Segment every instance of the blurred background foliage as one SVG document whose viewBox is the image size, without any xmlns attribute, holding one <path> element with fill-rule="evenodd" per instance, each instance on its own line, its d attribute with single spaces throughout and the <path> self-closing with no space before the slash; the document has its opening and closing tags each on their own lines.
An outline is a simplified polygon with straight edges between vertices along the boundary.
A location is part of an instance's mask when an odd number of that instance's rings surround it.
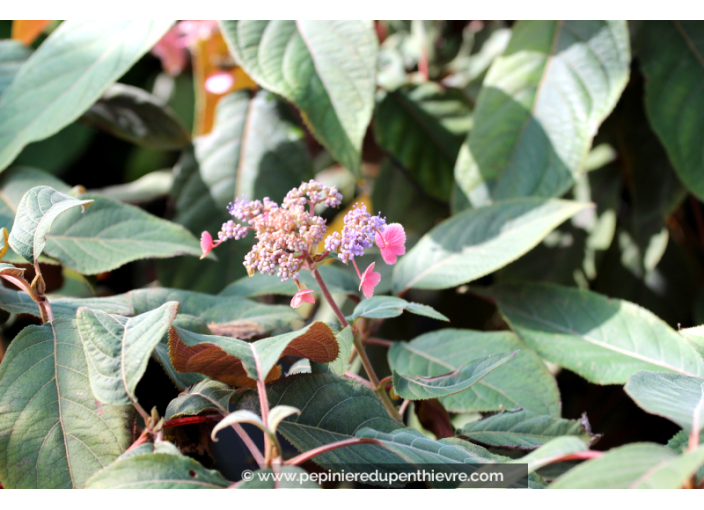
<svg viewBox="0 0 704 510">
<path fill-rule="evenodd" d="M 198 237 L 204 229 L 214 233 L 229 216 L 225 208 L 237 193 L 280 200 L 288 189 L 311 177 L 338 188 L 344 195 L 344 209 L 360 199 L 391 221 L 404 223 L 410 247 L 437 223 L 463 207 L 454 182 L 458 156 L 476 121 L 477 100 L 488 70 L 505 51 L 517 26 L 513 21 L 378 21 L 374 24 L 379 41 L 375 116 L 364 138 L 360 178 L 345 170 L 314 138 L 298 110 L 258 86 L 235 64 L 217 26 L 189 46 L 175 67 L 151 53 L 140 59 L 118 82 L 148 92 L 173 131 L 131 140 L 102 129 L 100 111 L 78 120 L 47 139 L 27 145 L 12 164 L 46 171 L 69 184 L 137 205 L 158 216 L 180 223 Z M 472 285 L 482 285 L 511 280 L 547 281 L 592 290 L 644 306 L 675 328 L 704 323 L 704 222 L 700 198 L 681 183 L 666 150 L 646 115 L 643 56 L 656 25 L 629 25 L 633 57 L 629 79 L 615 106 L 595 133 L 587 159 L 563 196 L 596 204 L 559 227 L 527 255 Z M 78 296 L 116 294 L 153 284 L 216 294 L 247 273 L 241 262 L 252 240 L 226 243 L 217 253 L 217 259 L 200 261 L 193 257 L 134 262 L 109 273 L 87 276 L 49 266 L 46 272 L 50 292 Z M 664 443 L 678 430 L 674 424 L 640 411 L 619 386 L 596 386 L 568 371 L 556 369 L 565 418 L 576 418 L 586 411 L 596 432 L 607 432 L 597 450 L 645 439 Z M 450 318 L 452 327 L 485 330 L 506 329 L 493 306 L 464 287 L 439 291 L 411 290 L 405 298 L 430 304 Z M 263 161 L 256 179 L 223 170 L 242 163 L 246 131 L 252 129 L 276 151 L 272 161 Z M 161 413 L 177 392 L 160 368 L 154 364 L 140 384 L 140 400 L 147 409 L 156 404 Z M 436 321 L 414 315 L 386 321 L 377 335 L 393 340 L 410 339 L 440 326 Z M 29 54 L 59 23 L 48 22 L 34 38 L 23 31 Z M 377 362 L 380 377 L 386 376 L 385 349 L 370 346 L 370 356 Z M 23 316 L 2 331 L 6 342 L 31 319 Z M 0 36 L 4 45 L 13 35 L 13 21 L 1 21 Z M 325 212 L 329 224 L 339 225 L 342 213 Z M 224 74 L 231 77 L 209 88 L 207 79 Z M 704 38 L 702 23 L 690 28 Z M 269 302 L 289 299 L 266 297 Z"/>
</svg>

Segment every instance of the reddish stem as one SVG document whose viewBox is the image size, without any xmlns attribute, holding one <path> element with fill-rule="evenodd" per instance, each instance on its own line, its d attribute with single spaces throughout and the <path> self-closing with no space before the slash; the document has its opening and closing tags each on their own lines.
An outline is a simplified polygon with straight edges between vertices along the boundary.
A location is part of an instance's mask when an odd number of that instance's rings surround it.
<svg viewBox="0 0 704 510">
<path fill-rule="evenodd" d="M 232 425 L 232 427 L 247 447 L 260 468 L 260 469 L 264 469 L 266 466 L 266 462 L 264 457 L 258 449 L 256 445 L 251 438 L 240 424 L 236 423 Z"/>
<path fill-rule="evenodd" d="M 167 421 L 163 424 L 163 428 L 168 428 L 186 425 L 208 422 L 214 421 L 218 421 L 222 419 L 222 414 L 213 414 L 211 415 L 196 416 L 190 417 L 180 418 L 174 419 Z"/>
<path fill-rule="evenodd" d="M 363 343 L 372 345 L 376 345 L 384 347 L 389 348 L 393 346 L 395 342 L 388 340 L 372 337 L 368 337 L 364 339 L 363 338 Z"/>
<path fill-rule="evenodd" d="M 147 442 L 148 434 L 148 429 L 144 429 L 144 430 L 138 438 L 138 439 L 125 451 L 128 452 Z"/>
<path fill-rule="evenodd" d="M 393 376 L 391 375 L 389 376 L 388 376 L 379 381 L 378 389 L 379 388 L 385 388 L 390 382 L 391 384 L 393 380 Z"/>
<path fill-rule="evenodd" d="M 298 465 L 309 460 L 318 455 L 340 448 L 358 444 L 376 444 L 381 446 L 385 446 L 380 441 L 370 438 L 351 438 L 348 439 L 318 447 L 303 453 L 284 462 L 285 465 Z"/>
<path fill-rule="evenodd" d="M 556 457 L 552 459 L 545 465 L 554 463 L 558 462 L 562 462 L 570 460 L 587 460 L 597 458 L 602 456 L 603 452 L 599 451 L 595 451 L 589 450 L 590 451 L 579 452 Z"/>
</svg>

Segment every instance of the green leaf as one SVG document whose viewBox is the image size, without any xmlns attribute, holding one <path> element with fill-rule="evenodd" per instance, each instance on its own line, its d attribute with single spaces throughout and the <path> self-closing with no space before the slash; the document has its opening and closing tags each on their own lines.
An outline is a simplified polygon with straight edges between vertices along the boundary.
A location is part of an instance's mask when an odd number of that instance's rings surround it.
<svg viewBox="0 0 704 510">
<path fill-rule="evenodd" d="M 460 152 L 455 169 L 455 176 L 461 190 L 475 207 L 508 198 L 529 196 L 556 197 L 567 191 L 582 167 L 598 127 L 614 107 L 629 78 L 630 63 L 629 32 L 625 21 L 521 21 L 514 26 L 511 39 L 502 56 L 496 59 L 489 70 L 478 97 L 474 118 L 474 126 Z"/>
<path fill-rule="evenodd" d="M 142 146 L 166 150 L 175 150 L 183 148 L 190 143 L 190 135 L 181 121 L 171 109 L 160 99 L 139 88 L 119 83 L 110 86 L 90 109 L 81 116 L 80 120 L 89 126 L 103 130 L 117 137 Z"/>
<path fill-rule="evenodd" d="M 112 314 L 133 315 L 133 310 L 123 294 L 109 297 L 91 298 L 74 298 L 48 297 L 55 318 L 62 318 L 71 319 L 75 318 L 77 309 L 82 306 Z M 0 286 L 0 308 L 10 313 L 23 314 L 29 314 L 37 317 L 41 317 L 37 303 L 32 300 L 27 293 L 11 290 Z"/>
<path fill-rule="evenodd" d="M 492 454 L 483 448 L 465 441 L 456 438 L 437 441 L 431 440 L 415 429 L 403 428 L 386 433 L 369 428 L 365 428 L 356 433 L 357 437 L 372 438 L 382 442 L 387 449 L 396 454 L 411 465 L 426 467 L 431 464 L 435 472 L 452 473 L 471 473 L 477 470 L 477 465 L 500 462 L 505 463 L 507 458 Z M 458 480 L 444 480 L 440 481 L 430 480 L 429 485 L 436 488 L 455 488 L 462 482 Z M 528 482 L 529 487 L 537 480 L 533 477 Z"/>
<path fill-rule="evenodd" d="M 11 276 L 22 277 L 25 271 L 25 268 L 18 268 L 11 264 L 3 263 L 0 262 L 0 275 L 7 275 Z M 2 289 L 3 292 L 6 289 Z"/>
<path fill-rule="evenodd" d="M 404 310 L 420 315 L 449 322 L 448 318 L 436 311 L 431 307 L 423 304 L 413 303 L 397 297 L 389 296 L 372 296 L 374 297 L 362 301 L 356 306 L 350 320 L 354 320 L 361 317 L 373 319 L 382 319 L 400 316 Z"/>
<path fill-rule="evenodd" d="M 678 331 L 690 344 L 698 353 L 704 360 L 704 326 L 696 326 L 698 327 L 687 328 L 683 328 Z"/>
<path fill-rule="evenodd" d="M 209 379 L 197 383 L 191 388 L 181 394 L 170 402 L 165 413 L 165 419 L 169 420 L 180 417 L 197 415 L 206 410 L 215 410 L 224 415 L 228 413 L 229 405 L 230 400 L 234 394 L 234 390 L 227 385 L 223 383 Z"/>
<path fill-rule="evenodd" d="M 7 167 L 27 143 L 48 137 L 74 121 L 95 102 L 108 87 L 125 73 L 143 55 L 151 49 L 172 24 L 171 20 L 153 21 L 114 21 L 68 21 L 61 24 L 24 63 L 10 85 L 3 94 L 0 106 L 0 169 Z"/>
<path fill-rule="evenodd" d="M 135 456 L 153 453 L 167 454 L 180 456 L 182 455 L 179 449 L 174 444 L 167 441 L 161 441 L 155 444 L 150 442 L 146 442 L 134 448 L 129 449 L 119 457 L 116 462 Z"/>
<path fill-rule="evenodd" d="M 646 79 L 645 100 L 648 117 L 653 128 L 665 147 L 676 172 L 684 184 L 702 200 L 704 197 L 704 156 L 701 149 L 704 138 L 704 121 L 698 113 L 704 105 L 704 90 L 700 87 L 704 76 L 704 27 L 698 21 L 653 21 L 644 24 L 636 40 L 637 55 Z"/>
<path fill-rule="evenodd" d="M 198 372 L 234 386 L 246 386 L 260 378 L 268 380 L 277 378 L 277 373 L 272 371 L 281 356 L 287 355 L 308 358 L 314 361 L 325 363 L 335 360 L 339 354 L 339 348 L 333 332 L 327 325 L 321 322 L 314 322 L 303 329 L 250 343 L 234 338 L 200 334 L 176 327 L 170 331 L 169 353 L 174 367 L 181 372 Z"/>
<path fill-rule="evenodd" d="M 286 418 L 301 413 L 300 409 L 290 406 L 283 405 L 279 405 L 271 409 L 269 413 L 269 429 L 274 433 L 276 432 L 279 424 Z"/>
<path fill-rule="evenodd" d="M 650 312 L 626 301 L 611 299 L 589 291 L 552 285 L 534 284 L 503 284 L 489 289 L 481 289 L 480 293 L 495 300 L 502 315 L 525 343 L 545 359 L 568 369 L 597 384 L 625 384 L 631 375 L 640 370 L 677 373 L 698 376 L 704 375 L 704 362 L 681 336 Z"/>
<path fill-rule="evenodd" d="M 215 489 L 226 488 L 231 484 L 215 470 L 208 470 L 196 461 L 188 457 L 162 453 L 149 453 L 141 455 L 133 456 L 115 463 L 93 476 L 86 485 L 86 489 Z"/>
<path fill-rule="evenodd" d="M 173 184 L 173 172 L 170 170 L 157 171 L 151 172 L 136 180 L 128 183 L 109 186 L 99 189 L 91 189 L 89 193 L 103 196 L 115 200 L 134 204 L 147 203 L 167 195 Z"/>
<path fill-rule="evenodd" d="M 222 32 L 235 59 L 258 84 L 294 103 L 300 110 L 306 123 L 316 137 L 340 163 L 360 177 L 361 145 L 371 117 L 374 104 L 375 70 L 378 42 L 372 23 L 368 21 L 289 21 L 221 21 Z"/>
<path fill-rule="evenodd" d="M 203 293 L 162 288 L 142 289 L 129 292 L 127 298 L 135 314 L 145 313 L 158 307 L 169 301 L 176 301 L 180 302 L 179 313 L 196 317 L 205 323 L 213 334 L 244 339 L 265 335 L 273 331 L 287 327 L 295 320 L 300 319 L 298 314 L 287 305 L 268 305 L 238 297 L 214 296 Z"/>
<path fill-rule="evenodd" d="M 298 289 L 292 281 L 283 282 L 275 276 L 256 273 L 251 277 L 245 276 L 229 284 L 220 294 L 224 296 L 234 296 L 251 297 L 274 294 L 294 296 Z M 359 295 L 359 281 L 354 273 L 333 265 L 323 265 L 317 269 L 331 293 Z M 299 276 L 299 281 L 317 293 L 321 293 L 317 283 L 309 271 L 300 271 Z"/>
<path fill-rule="evenodd" d="M 455 89 L 445 89 L 436 83 L 428 82 L 423 84 L 402 87 L 392 92 L 382 94 L 377 106 L 374 123 L 374 130 L 378 144 L 397 159 L 424 190 L 436 198 L 445 201 L 449 200 L 454 181 L 453 170 L 459 149 L 471 126 L 471 104 L 461 92 Z"/>
<path fill-rule="evenodd" d="M 211 436 L 212 441 L 217 442 L 218 440 L 216 436 L 219 431 L 227 428 L 233 425 L 241 423 L 247 423 L 260 429 L 263 433 L 268 434 L 269 432 L 259 415 L 247 410 L 238 410 L 229 414 L 219 421 L 217 425 L 212 429 Z"/>
<path fill-rule="evenodd" d="M 255 471 L 252 475 L 252 479 L 248 481 L 241 481 L 236 484 L 235 489 L 273 489 L 277 488 L 286 489 L 317 489 L 321 488 L 318 484 L 308 479 L 308 473 L 300 467 L 294 466 L 282 466 L 276 475 L 272 469 L 264 469 Z M 280 476 L 280 481 L 275 480 L 275 476 Z M 300 481 L 302 476 L 304 481 Z"/>
<path fill-rule="evenodd" d="M 9 238 L 9 242 L 12 249 L 33 264 L 45 248 L 47 241 L 46 237 L 52 227 L 53 223 L 61 213 L 65 212 L 74 207 L 81 206 L 81 213 L 94 202 L 90 200 L 80 200 L 64 194 L 48 186 L 38 186 L 29 190 L 22 198 L 17 209 L 15 221 Z"/>
<path fill-rule="evenodd" d="M 270 406 L 287 405 L 303 410 L 300 415 L 290 417 L 280 423 L 277 431 L 302 452 L 327 444 L 354 437 L 361 428 L 368 427 L 382 431 L 392 431 L 402 426 L 392 419 L 374 392 L 367 386 L 351 379 L 330 374 L 300 374 L 267 384 L 267 393 Z M 313 461 L 321 466 L 338 471 L 342 469 L 348 471 L 364 465 L 386 466 L 403 464 L 398 457 L 380 446 L 363 444 L 337 449 L 315 457 Z M 258 393 L 252 391 L 243 395 L 236 408 L 260 413 Z"/>
<path fill-rule="evenodd" d="M 439 289 L 454 287 L 489 274 L 521 256 L 539 243 L 550 231 L 570 217 L 588 205 L 556 199 L 524 198 L 497 203 L 493 205 L 463 212 L 444 221 L 435 227 L 418 242 L 397 264 L 393 273 L 393 283 L 394 293 L 401 293 L 410 288 Z"/>
<path fill-rule="evenodd" d="M 101 402 L 114 405 L 126 405 L 137 400 L 135 394 L 136 387 L 146 369 L 151 353 L 167 332 L 176 315 L 179 306 L 179 302 L 169 302 L 154 310 L 128 319 L 87 308 L 79 308 L 76 321 L 88 363 L 91 387 L 94 395 Z"/>
<path fill-rule="evenodd" d="M 441 375 L 428 377 L 410 374 L 401 374 L 393 370 L 393 383 L 394 391 L 404 399 L 413 400 L 419 400 L 444 397 L 458 393 L 466 390 L 478 382 L 488 374 L 511 359 L 517 352 L 510 353 L 501 353 L 470 361 L 451 372 Z"/>
<path fill-rule="evenodd" d="M 592 434 L 589 422 L 585 413 L 580 420 L 571 420 L 545 415 L 541 415 L 528 411 L 520 411 L 516 412 L 507 412 L 494 415 L 464 425 L 457 435 L 464 436 L 470 439 L 487 445 L 507 448 L 532 449 L 542 446 L 554 438 L 562 436 L 575 436 L 585 443 L 590 444 L 596 441 L 600 436 Z"/>
<path fill-rule="evenodd" d="M 646 412 L 664 417 L 674 422 L 686 431 L 691 432 L 695 429 L 697 435 L 704 426 L 704 379 L 685 375 L 640 371 L 630 377 L 624 389 L 633 400 Z"/>
<path fill-rule="evenodd" d="M 347 326 L 337 333 L 336 337 L 339 347 L 339 354 L 336 360 L 324 364 L 313 362 L 309 363 L 313 373 L 330 373 L 335 375 L 342 376 L 349 370 L 349 361 L 354 345 L 354 337 L 351 326 Z"/>
<path fill-rule="evenodd" d="M 82 274 L 95 274 L 112 270 L 132 261 L 148 258 L 164 258 L 182 254 L 200 256 L 201 252 L 198 240 L 181 226 L 154 216 L 136 207 L 94 195 L 94 204 L 83 216 L 77 211 L 70 211 L 56 220 L 47 239 L 46 253 L 71 268 Z"/>
<path fill-rule="evenodd" d="M 0 97 L 9 86 L 17 73 L 21 67 L 31 54 L 32 50 L 18 41 L 5 39 L 0 41 Z"/>
<path fill-rule="evenodd" d="M 492 411 L 520 408 L 540 414 L 558 417 L 561 411 L 559 390 L 555 381 L 540 358 L 511 332 L 484 332 L 454 329 L 444 329 L 422 335 L 410 342 L 398 342 L 389 349 L 388 356 L 389 365 L 395 372 L 429 376 L 438 376 L 457 369 L 470 361 L 481 357 L 518 350 L 517 354 L 470 388 L 458 394 L 442 398 L 441 402 L 446 409 L 453 412 Z"/>
<path fill-rule="evenodd" d="M 588 489 L 592 488 L 605 489 L 635 489 L 639 488 L 664 489 L 680 489 L 704 462 L 704 446 L 683 455 L 678 455 L 667 447 L 648 443 L 635 443 L 612 449 L 599 458 L 588 461 L 572 469 L 555 481 L 549 488 L 560 489 Z"/>
<path fill-rule="evenodd" d="M 7 488 L 81 488 L 92 474 L 111 463 L 129 446 L 131 439 L 130 425 L 131 408 L 102 405 L 95 400 L 91 391 L 86 360 L 74 320 L 56 319 L 52 323 L 26 327 L 14 339 L 6 352 L 0 368 L 0 449 L 0 483 Z"/>
<path fill-rule="evenodd" d="M 562 457 L 576 453 L 588 451 L 588 447 L 582 439 L 574 436 L 563 436 L 551 439 L 538 449 L 523 457 L 512 461 L 513 463 L 524 464 L 528 464 L 528 471 L 531 473 L 540 468 L 553 462 Z"/>
</svg>

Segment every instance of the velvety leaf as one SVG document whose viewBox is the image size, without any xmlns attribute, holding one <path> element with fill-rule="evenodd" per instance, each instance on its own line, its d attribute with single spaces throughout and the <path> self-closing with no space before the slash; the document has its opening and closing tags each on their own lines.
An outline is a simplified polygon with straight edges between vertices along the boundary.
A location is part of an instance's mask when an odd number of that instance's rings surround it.
<svg viewBox="0 0 704 510">
<path fill-rule="evenodd" d="M 181 226 L 154 216 L 138 208 L 102 197 L 93 196 L 95 203 L 82 215 L 77 211 L 69 211 L 56 220 L 47 239 L 46 253 L 71 268 L 82 274 L 95 274 L 112 270 L 135 260 L 149 258 L 163 258 L 181 254 L 200 256 L 201 252 L 198 240 Z"/>
<path fill-rule="evenodd" d="M 47 241 L 46 237 L 58 216 L 72 208 L 80 206 L 82 212 L 94 202 L 90 200 L 80 200 L 67 195 L 47 186 L 38 186 L 29 190 L 23 197 L 18 206 L 14 224 L 8 241 L 13 250 L 31 263 L 35 262 L 46 246 Z"/>
<path fill-rule="evenodd" d="M 300 319 L 300 315 L 288 306 L 280 305 L 268 305 L 237 297 L 214 296 L 202 293 L 172 289 L 158 288 L 154 289 L 141 289 L 129 292 L 127 298 L 136 315 L 156 308 L 169 301 L 176 301 L 180 302 L 179 313 L 196 317 L 207 324 L 213 334 L 243 339 L 266 335 L 272 331 L 289 326 L 293 320 Z"/>
<path fill-rule="evenodd" d="M 362 317 L 373 319 L 381 319 L 397 317 L 405 310 L 410 312 L 439 320 L 449 321 L 449 319 L 429 306 L 421 304 L 409 302 L 403 299 L 391 296 L 373 296 L 373 297 L 362 301 L 357 305 L 351 317 L 352 320 Z"/>
<path fill-rule="evenodd" d="M 588 461 L 574 468 L 556 480 L 549 488 L 559 489 L 574 488 L 587 489 L 591 488 L 606 489 L 635 489 L 639 488 L 664 489 L 677 489 L 682 487 L 704 461 L 704 447 L 682 455 L 678 455 L 668 448 L 663 446 L 649 443 L 635 443 L 612 449 L 599 458 Z"/>
<path fill-rule="evenodd" d="M 678 331 L 690 344 L 698 353 L 704 360 L 704 326 L 699 326 L 691 328 L 683 328 Z"/>
<path fill-rule="evenodd" d="M 272 469 L 264 469 L 255 471 L 252 475 L 252 479 L 248 481 L 241 481 L 236 484 L 235 489 L 318 489 L 322 488 L 316 483 L 308 479 L 308 473 L 300 467 L 294 466 L 282 466 L 276 475 Z M 299 481 L 302 474 L 305 481 Z M 280 480 L 274 480 L 279 475 Z"/>
<path fill-rule="evenodd" d="M 234 390 L 225 384 L 214 380 L 207 379 L 198 383 L 194 386 L 181 394 L 170 402 L 165 413 L 165 419 L 170 420 L 179 417 L 197 415 L 206 410 L 215 410 L 224 415 L 228 413 L 229 405 L 230 400 L 234 394 Z"/>
<path fill-rule="evenodd" d="M 251 277 L 245 276 L 229 284 L 219 295 L 251 297 L 274 294 L 293 296 L 297 291 L 296 285 L 292 281 L 282 282 L 279 277 L 256 273 Z M 322 265 L 318 270 L 331 293 L 359 295 L 359 279 L 354 273 L 333 265 Z M 309 271 L 300 271 L 298 281 L 319 294 L 320 290 L 317 283 Z"/>
<path fill-rule="evenodd" d="M 697 376 L 704 375 L 704 362 L 680 335 L 651 313 L 629 302 L 611 299 L 589 291 L 552 285 L 530 284 L 504 284 L 479 291 L 495 300 L 502 315 L 525 343 L 545 359 L 573 371 L 595 384 L 625 384 L 631 375 L 640 370 L 671 372 Z"/>
<path fill-rule="evenodd" d="M 10 84 L 23 64 L 32 53 L 31 49 L 16 41 L 8 40 L 0 40 L 0 97 Z"/>
<path fill-rule="evenodd" d="M 110 186 L 103 188 L 90 190 L 89 193 L 103 196 L 115 200 L 134 204 L 147 203 L 167 195 L 173 184 L 173 173 L 169 170 L 162 170 L 148 173 L 142 177 L 132 182 Z"/>
<path fill-rule="evenodd" d="M 700 87 L 704 76 L 704 28 L 699 21 L 652 21 L 644 24 L 636 40 L 637 55 L 646 79 L 645 100 L 648 117 L 653 128 L 665 147 L 676 172 L 684 184 L 701 199 L 704 198 L 704 156 L 701 149 L 704 138 L 704 121 L 698 113 L 704 105 L 704 90 Z"/>
<path fill-rule="evenodd" d="M 22 277 L 26 269 L 22 268 L 18 268 L 11 264 L 3 263 L 0 262 L 0 275 L 6 275 L 18 277 Z M 3 291 L 6 289 L 2 289 Z"/>
<path fill-rule="evenodd" d="M 77 309 L 82 306 L 112 314 L 133 315 L 133 309 L 128 303 L 124 294 L 115 296 L 91 298 L 76 298 L 48 297 L 55 318 L 62 318 L 71 319 L 75 318 Z M 0 286 L 0 308 L 10 313 L 29 314 L 37 317 L 41 316 L 38 306 L 29 296 L 26 292 L 15 291 Z"/>
<path fill-rule="evenodd" d="M 422 335 L 410 342 L 397 342 L 388 351 L 389 365 L 394 371 L 430 377 L 448 373 L 475 359 L 486 356 L 519 350 L 517 354 L 466 391 L 440 399 L 446 409 L 453 412 L 492 411 L 521 408 L 543 415 L 560 416 L 560 395 L 555 381 L 539 357 L 511 332 L 486 332 L 452 329 L 445 329 Z"/>
<path fill-rule="evenodd" d="M 400 428 L 401 424 L 392 419 L 375 393 L 367 386 L 351 379 L 330 374 L 302 374 L 290 376 L 267 385 L 267 393 L 270 406 L 289 405 L 302 410 L 301 415 L 291 416 L 279 424 L 278 431 L 299 450 L 303 452 L 323 445 L 354 437 L 361 428 L 370 427 L 380 431 L 389 431 Z M 395 465 L 402 469 L 403 463 L 398 457 L 380 446 L 361 444 L 334 450 L 315 457 L 313 462 L 329 469 L 350 471 L 361 467 L 378 466 L 386 468 Z M 247 409 L 260 414 L 258 395 L 253 391 L 244 394 L 236 409 Z"/>
<path fill-rule="evenodd" d="M 365 428 L 356 433 L 357 437 L 364 437 L 376 439 L 382 442 L 386 448 L 410 464 L 416 466 L 425 466 L 432 465 L 435 472 L 452 473 L 471 473 L 477 470 L 478 465 L 500 462 L 507 462 L 507 458 L 492 454 L 483 448 L 465 441 L 455 438 L 436 441 L 430 439 L 415 429 L 407 428 L 398 429 L 387 433 L 374 430 L 370 428 Z M 432 480 L 427 483 L 432 487 L 439 488 L 454 488 L 461 484 L 459 480 Z M 529 488 L 535 484 L 536 480 L 534 476 L 527 481 Z"/>
<path fill-rule="evenodd" d="M 313 373 L 329 373 L 341 376 L 345 374 L 349 368 L 349 361 L 354 345 L 354 336 L 351 327 L 349 326 L 344 328 L 335 335 L 339 346 L 339 354 L 337 359 L 325 364 L 311 362 L 310 365 Z"/>
<path fill-rule="evenodd" d="M 215 470 L 208 470 L 196 461 L 189 457 L 160 453 L 148 453 L 135 456 L 116 462 L 92 477 L 86 485 L 86 489 L 213 489 L 226 488 L 231 484 Z"/>
<path fill-rule="evenodd" d="M 56 318 L 53 322 L 39 326 L 31 325 L 22 330 L 11 343 L 0 366 L 0 452 L 0 482 L 6 488 L 81 488 L 92 474 L 111 463 L 129 446 L 131 439 L 130 421 L 131 413 L 130 408 L 99 404 L 92 395 L 85 356 L 74 321 Z"/>
<path fill-rule="evenodd" d="M 444 221 L 435 227 L 418 242 L 405 256 L 401 257 L 393 272 L 393 286 L 395 294 L 401 293 L 410 288 L 439 289 L 454 287 L 482 277 L 518 258 L 536 245 L 554 228 L 577 212 L 585 208 L 586 204 L 554 199 L 524 198 L 502 202 L 489 206 L 466 211 Z"/>
<path fill-rule="evenodd" d="M 136 447 L 129 449 L 118 458 L 116 462 L 135 456 L 153 453 L 167 454 L 180 456 L 182 455 L 179 449 L 174 444 L 167 441 L 161 441 L 155 444 L 150 442 L 146 442 Z"/>
<path fill-rule="evenodd" d="M 624 389 L 633 400 L 646 412 L 664 417 L 674 422 L 689 433 L 695 429 L 697 434 L 704 426 L 704 379 L 680 374 L 674 374 L 640 371 L 630 377 Z"/>
<path fill-rule="evenodd" d="M 316 137 L 340 163 L 359 176 L 362 141 L 371 118 L 374 102 L 375 78 L 374 74 L 378 42 L 372 23 L 367 21 L 288 21 L 221 21 L 221 28 L 231 52 L 238 63 L 261 86 L 289 100 L 299 108 L 308 126 Z"/>
<path fill-rule="evenodd" d="M 111 85 L 95 103 L 81 116 L 80 120 L 92 127 L 104 130 L 117 137 L 142 146 L 165 150 L 176 150 L 187 146 L 190 141 L 190 135 L 181 121 L 171 109 L 164 102 L 142 89 L 120 83 Z"/>
<path fill-rule="evenodd" d="M 564 436 L 551 439 L 539 448 L 524 457 L 514 460 L 513 463 L 528 464 L 528 472 L 533 472 L 538 469 L 557 460 L 562 457 L 576 453 L 588 451 L 588 447 L 582 439 L 574 436 Z"/>
<path fill-rule="evenodd" d="M 527 196 L 560 197 L 571 185 L 582 166 L 597 128 L 614 107 L 629 78 L 630 63 L 629 32 L 625 21 L 521 21 L 512 28 L 512 35 L 504 54 L 494 61 L 483 83 L 474 114 L 474 126 L 460 152 L 455 169 L 455 176 L 463 193 L 475 207 L 503 199 Z"/>
<path fill-rule="evenodd" d="M 124 317 L 86 308 L 79 308 L 76 321 L 88 363 L 91 387 L 94 395 L 101 402 L 114 405 L 130 404 L 136 400 L 135 392 L 137 384 L 145 372 L 151 353 L 166 333 L 175 317 L 179 306 L 179 302 L 169 302 L 156 309 L 128 319 Z"/>
<path fill-rule="evenodd" d="M 562 436 L 575 436 L 585 443 L 590 444 L 600 437 L 592 433 L 585 413 L 580 420 L 571 420 L 545 415 L 541 415 L 528 411 L 519 411 L 496 414 L 464 425 L 457 434 L 487 445 L 508 448 L 533 449 L 542 446 L 554 438 Z"/>
<path fill-rule="evenodd" d="M 27 60 L 3 94 L 0 111 L 0 169 L 7 167 L 24 146 L 31 142 L 48 137 L 76 119 L 95 102 L 108 87 L 125 73 L 143 55 L 151 49 L 172 24 L 171 20 L 153 21 L 81 21 L 64 21 Z"/>
<path fill-rule="evenodd" d="M 278 369 L 273 369 L 281 356 L 301 357 L 324 363 L 335 360 L 339 354 L 339 348 L 333 332 L 328 326 L 321 322 L 316 322 L 303 329 L 250 343 L 234 338 L 198 334 L 179 328 L 172 328 L 170 333 L 169 352 L 174 367 L 180 372 L 198 372 L 233 386 L 250 386 L 260 376 L 269 380 L 278 378 Z"/>
<path fill-rule="evenodd" d="M 453 170 L 459 149 L 471 126 L 471 104 L 461 92 L 455 89 L 445 89 L 436 83 L 428 82 L 422 84 L 402 87 L 382 95 L 378 102 L 374 123 L 374 130 L 378 144 L 397 159 L 424 190 L 440 200 L 449 201 L 454 181 Z"/>
</svg>

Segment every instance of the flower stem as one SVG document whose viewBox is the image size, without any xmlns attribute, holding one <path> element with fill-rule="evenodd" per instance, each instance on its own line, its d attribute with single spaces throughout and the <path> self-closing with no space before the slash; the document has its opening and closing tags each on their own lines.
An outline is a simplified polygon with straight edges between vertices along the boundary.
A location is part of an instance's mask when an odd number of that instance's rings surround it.
<svg viewBox="0 0 704 510">
<path fill-rule="evenodd" d="M 358 444 L 375 444 L 383 446 L 383 444 L 376 439 L 368 438 L 351 438 L 349 439 L 343 440 L 318 447 L 303 453 L 284 462 L 284 465 L 298 465 L 318 455 L 340 448 Z"/>
<path fill-rule="evenodd" d="M 371 383 L 386 409 L 393 418 L 402 423 L 402 420 L 391 399 L 383 388 L 379 389 L 379 380 L 374 370 L 365 350 L 358 332 L 353 327 L 354 346 L 360 358 Z M 311 272 L 319 286 L 324 297 L 333 310 L 343 327 L 349 327 L 348 322 L 334 300 L 321 276 L 316 268 L 312 268 Z"/>
</svg>

